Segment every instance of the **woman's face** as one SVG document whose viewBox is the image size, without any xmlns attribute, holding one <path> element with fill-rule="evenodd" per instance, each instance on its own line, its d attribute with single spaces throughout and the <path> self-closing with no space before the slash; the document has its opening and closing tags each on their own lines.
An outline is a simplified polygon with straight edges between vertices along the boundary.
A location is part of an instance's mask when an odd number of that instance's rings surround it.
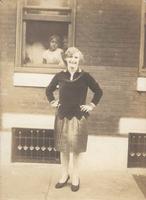
<svg viewBox="0 0 146 200">
<path fill-rule="evenodd" d="M 50 49 L 51 51 L 55 51 L 58 47 L 58 42 L 56 38 L 53 38 L 50 42 Z"/>
<path fill-rule="evenodd" d="M 77 51 L 77 53 L 75 53 L 69 57 L 66 58 L 67 66 L 69 72 L 76 72 L 78 69 L 79 67 L 80 55 Z"/>
</svg>

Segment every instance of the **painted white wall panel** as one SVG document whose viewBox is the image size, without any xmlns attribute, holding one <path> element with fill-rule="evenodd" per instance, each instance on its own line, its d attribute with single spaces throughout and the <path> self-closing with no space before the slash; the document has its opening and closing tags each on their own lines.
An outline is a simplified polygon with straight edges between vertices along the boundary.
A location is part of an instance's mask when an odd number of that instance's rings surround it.
<svg viewBox="0 0 146 200">
<path fill-rule="evenodd" d="M 13 85 L 16 86 L 22 86 L 37 87 L 46 87 L 50 82 L 54 75 L 55 74 L 43 74 L 27 73 L 14 73 L 13 78 Z"/>
</svg>

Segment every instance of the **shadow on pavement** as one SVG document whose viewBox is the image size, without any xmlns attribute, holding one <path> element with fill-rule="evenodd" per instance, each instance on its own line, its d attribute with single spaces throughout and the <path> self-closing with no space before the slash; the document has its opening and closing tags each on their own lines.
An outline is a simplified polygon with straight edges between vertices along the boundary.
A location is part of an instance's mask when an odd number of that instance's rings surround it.
<svg viewBox="0 0 146 200">
<path fill-rule="evenodd" d="M 146 176 L 142 175 L 133 175 L 133 177 L 137 184 L 142 193 L 144 194 L 145 198 L 146 198 Z"/>
</svg>

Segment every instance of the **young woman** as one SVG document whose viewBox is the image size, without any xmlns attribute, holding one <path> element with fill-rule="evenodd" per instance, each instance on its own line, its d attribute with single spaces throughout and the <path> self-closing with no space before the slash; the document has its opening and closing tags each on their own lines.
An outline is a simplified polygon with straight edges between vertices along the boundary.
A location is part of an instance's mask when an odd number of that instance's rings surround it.
<svg viewBox="0 0 146 200">
<path fill-rule="evenodd" d="M 46 90 L 46 94 L 49 101 L 52 107 L 57 107 L 57 110 L 55 122 L 55 128 L 54 132 L 55 136 L 55 146 L 57 150 L 61 152 L 61 157 L 62 171 L 61 176 L 58 182 L 55 187 L 57 188 L 61 188 L 65 186 L 70 177 L 69 174 L 69 167 L 70 153 L 73 153 L 73 163 L 72 180 L 71 189 L 73 192 L 78 191 L 80 186 L 80 182 L 78 170 L 78 165 L 81 152 L 85 152 L 87 147 L 87 141 L 88 137 L 87 132 L 87 119 L 90 113 L 98 103 L 102 95 L 102 91 L 98 84 L 90 74 L 82 70 L 79 65 L 80 61 L 83 60 L 83 55 L 80 50 L 74 47 L 69 47 L 65 53 L 66 70 L 60 72 L 56 74 L 50 83 Z M 93 93 L 93 97 L 90 104 L 86 104 L 87 91 L 89 87 Z M 53 94 L 57 87 L 59 85 L 59 100 L 55 99 L 54 94 Z"/>
<path fill-rule="evenodd" d="M 64 64 L 62 57 L 63 50 L 60 47 L 59 49 L 60 45 L 60 37 L 57 35 L 52 35 L 49 39 L 49 47 L 48 49 L 44 51 L 43 56 L 43 63 L 46 64 L 56 64 L 61 66 L 65 65 Z"/>
</svg>

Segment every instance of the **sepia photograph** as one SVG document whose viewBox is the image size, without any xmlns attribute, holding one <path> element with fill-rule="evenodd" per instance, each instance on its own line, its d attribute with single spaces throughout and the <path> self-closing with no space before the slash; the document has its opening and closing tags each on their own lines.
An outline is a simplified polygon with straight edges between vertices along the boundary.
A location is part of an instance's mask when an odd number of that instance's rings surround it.
<svg viewBox="0 0 146 200">
<path fill-rule="evenodd" d="M 146 200 L 146 195 L 146 0 L 12 0 L 0 0 L 0 134 L 0 200 L 123 200 Z"/>
</svg>

